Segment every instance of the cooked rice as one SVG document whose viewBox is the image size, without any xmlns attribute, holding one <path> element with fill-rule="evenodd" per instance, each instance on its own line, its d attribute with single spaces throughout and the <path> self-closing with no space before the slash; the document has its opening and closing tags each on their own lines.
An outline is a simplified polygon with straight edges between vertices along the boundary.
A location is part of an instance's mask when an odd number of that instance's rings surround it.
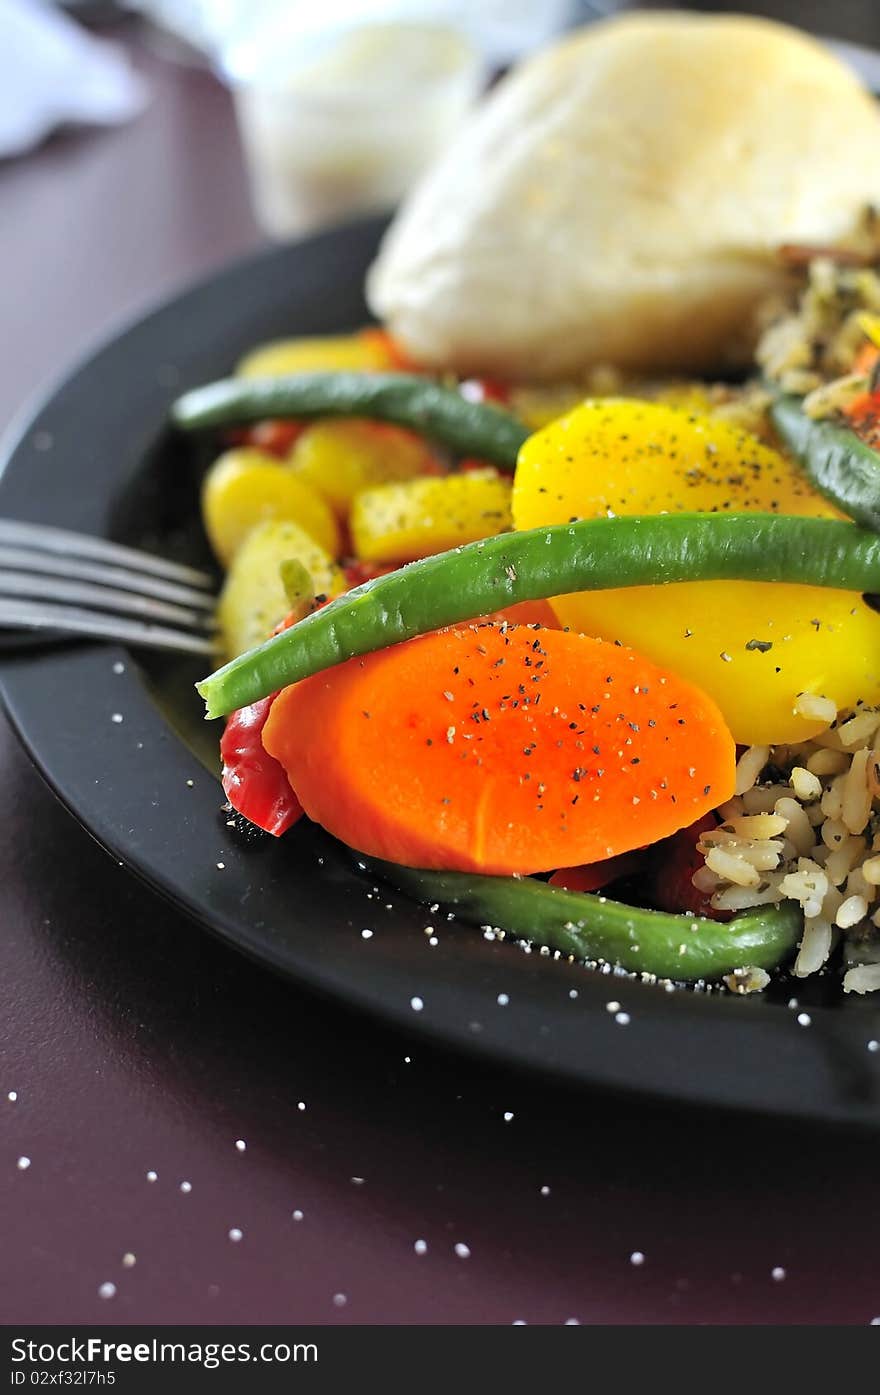
<svg viewBox="0 0 880 1395">
<path fill-rule="evenodd" d="M 844 936 L 844 991 L 860 993 L 880 990 L 880 708 L 864 707 L 839 715 L 827 697 L 801 694 L 796 709 L 806 717 L 829 723 L 813 740 L 796 745 L 747 748 L 737 764 L 735 796 L 717 812 L 725 822 L 702 836 L 699 846 L 705 863 L 694 876 L 694 885 L 710 898 L 713 908 L 732 913 L 788 900 L 797 903 L 804 914 L 804 929 L 793 971 L 800 978 L 820 971 Z"/>
<path fill-rule="evenodd" d="M 852 372 L 832 380 L 814 389 L 802 399 L 802 408 L 806 415 L 816 420 L 826 418 L 840 412 L 845 412 L 868 389 L 868 374 Z"/>
<path fill-rule="evenodd" d="M 869 342 L 880 347 L 880 219 L 876 210 L 868 209 L 848 256 L 828 250 L 826 254 L 814 256 L 807 266 L 798 258 L 790 265 L 807 269 L 805 279 L 793 278 L 790 296 L 768 300 L 759 317 L 765 327 L 755 354 L 766 384 L 802 397 L 804 412 L 813 419 L 843 419 L 852 403 L 876 385 L 875 369 L 858 356 Z"/>
<path fill-rule="evenodd" d="M 753 966 L 743 966 L 726 975 L 723 981 L 731 992 L 739 994 L 745 994 L 762 991 L 770 982 L 770 975 L 763 969 Z"/>
<path fill-rule="evenodd" d="M 765 328 L 755 355 L 766 380 L 806 398 L 805 406 L 811 415 L 819 417 L 837 414 L 867 383 L 865 376 L 852 373 L 854 357 L 867 338 L 873 338 L 880 307 L 880 224 L 874 211 L 868 210 L 862 231 L 862 266 L 830 255 L 816 257 L 809 262 L 806 286 L 793 299 L 769 301 L 761 314 Z"/>
</svg>

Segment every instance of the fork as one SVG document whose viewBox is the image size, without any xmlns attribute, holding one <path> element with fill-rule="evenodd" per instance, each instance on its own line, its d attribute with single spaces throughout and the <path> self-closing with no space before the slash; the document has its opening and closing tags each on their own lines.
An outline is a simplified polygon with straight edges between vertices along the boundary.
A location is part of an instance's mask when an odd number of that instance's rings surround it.
<svg viewBox="0 0 880 1395">
<path fill-rule="evenodd" d="M 60 632 L 126 643 L 132 646 L 200 654 L 217 654 L 214 579 L 206 572 L 106 540 L 58 528 L 0 518 L 0 627 L 46 633 L 47 639 Z"/>
</svg>

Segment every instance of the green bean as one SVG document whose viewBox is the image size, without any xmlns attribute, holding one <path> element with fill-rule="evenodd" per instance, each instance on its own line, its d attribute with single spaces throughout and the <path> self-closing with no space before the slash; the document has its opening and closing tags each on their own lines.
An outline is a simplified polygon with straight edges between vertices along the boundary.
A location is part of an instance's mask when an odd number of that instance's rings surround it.
<svg viewBox="0 0 880 1395">
<path fill-rule="evenodd" d="M 672 514 L 591 520 L 501 535 L 428 558 L 355 588 L 257 648 L 239 656 L 197 685 L 210 717 L 221 716 L 352 657 L 393 645 L 442 626 L 479 617 L 516 603 L 570 592 L 715 579 L 791 582 L 863 592 L 880 592 L 880 537 L 846 522 L 765 514 Z"/>
<path fill-rule="evenodd" d="M 595 894 L 568 892 L 534 879 L 416 870 L 373 860 L 369 865 L 389 882 L 423 902 L 443 904 L 466 921 L 503 930 L 518 937 L 581 960 L 608 962 L 630 970 L 689 982 L 716 978 L 746 965 L 769 970 L 780 964 L 795 949 L 802 931 L 802 917 L 796 905 L 761 907 L 724 922 L 631 907 Z"/>
<path fill-rule="evenodd" d="M 845 514 L 867 528 L 880 532 L 880 455 L 851 430 L 830 420 L 813 420 L 803 410 L 799 399 L 784 395 L 776 400 L 770 410 L 771 419 L 779 435 L 797 459 L 816 488 Z"/>
<path fill-rule="evenodd" d="M 172 404 L 171 415 L 175 425 L 189 431 L 275 418 L 368 417 L 409 427 L 463 455 L 475 456 L 510 470 L 515 467 L 519 448 L 530 433 L 512 414 L 496 406 L 467 400 L 460 392 L 418 375 L 342 372 L 305 374 L 263 379 L 232 378 L 189 391 Z"/>
</svg>

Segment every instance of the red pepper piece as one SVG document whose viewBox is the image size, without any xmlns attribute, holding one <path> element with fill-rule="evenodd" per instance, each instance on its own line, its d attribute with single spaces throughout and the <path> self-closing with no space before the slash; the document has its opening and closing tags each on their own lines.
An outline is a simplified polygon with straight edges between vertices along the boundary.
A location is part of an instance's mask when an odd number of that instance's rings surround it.
<svg viewBox="0 0 880 1395">
<path fill-rule="evenodd" d="M 591 864 L 557 870 L 549 879 L 549 885 L 575 892 L 595 892 L 627 876 L 635 874 L 643 863 L 643 855 L 638 852 L 624 854 Z"/>
<path fill-rule="evenodd" d="M 845 414 L 853 430 L 864 440 L 876 450 L 880 444 L 880 389 L 875 386 L 873 390 L 868 390 L 861 394 L 846 407 Z M 876 384 L 877 363 L 880 358 L 880 349 L 871 342 L 862 346 L 857 355 L 853 364 L 853 371 L 866 374 L 872 384 Z"/>
<path fill-rule="evenodd" d="M 252 823 L 278 838 L 302 816 L 303 811 L 280 763 L 265 750 L 262 741 L 262 732 L 276 695 L 272 695 L 231 714 L 220 742 L 223 788 L 232 807 Z"/>
<path fill-rule="evenodd" d="M 279 837 L 303 815 L 303 810 L 280 763 L 265 750 L 262 741 L 262 733 L 277 693 L 230 714 L 220 744 L 222 764 L 221 782 L 230 804 L 241 815 L 266 832 Z M 293 610 L 274 628 L 275 635 L 297 622 L 302 616 Z M 346 568 L 346 575 L 360 567 L 372 575 L 370 564 L 353 563 L 351 569 Z M 313 602 L 312 609 L 319 609 L 329 603 L 329 598 Z M 349 579 L 349 587 L 369 578 L 366 574 L 355 580 Z M 377 575 L 392 568 L 378 568 Z"/>
<path fill-rule="evenodd" d="M 880 392 L 863 394 L 848 406 L 846 415 L 853 430 L 859 437 L 875 450 L 880 449 Z"/>
<path fill-rule="evenodd" d="M 474 378 L 463 380 L 459 385 L 459 390 L 467 400 L 477 402 L 492 402 L 504 405 L 509 403 L 511 394 L 509 386 L 501 381 L 493 378 Z"/>
<path fill-rule="evenodd" d="M 710 897 L 694 887 L 692 879 L 695 872 L 706 863 L 696 844 L 701 835 L 718 827 L 718 820 L 710 813 L 656 845 L 652 851 L 651 869 L 648 877 L 645 898 L 648 904 L 663 911 L 703 916 L 717 920 L 729 920 L 730 915 L 711 906 Z"/>
<path fill-rule="evenodd" d="M 283 459 L 287 457 L 296 441 L 306 428 L 308 422 L 282 419 L 266 419 L 248 427 L 235 429 L 227 433 L 227 440 L 230 445 L 254 447 Z"/>
<path fill-rule="evenodd" d="M 343 563 L 343 571 L 346 582 L 346 589 L 352 589 L 366 582 L 387 574 L 394 570 L 394 566 L 355 559 Z"/>
<path fill-rule="evenodd" d="M 362 330 L 360 337 L 362 340 L 373 343 L 381 353 L 387 355 L 389 369 L 406 372 L 420 372 L 419 366 L 406 352 L 387 330 L 378 327 Z"/>
<path fill-rule="evenodd" d="M 250 428 L 248 444 L 283 458 L 287 457 L 293 446 L 306 429 L 308 423 L 294 420 L 270 419 L 256 424 Z"/>
</svg>

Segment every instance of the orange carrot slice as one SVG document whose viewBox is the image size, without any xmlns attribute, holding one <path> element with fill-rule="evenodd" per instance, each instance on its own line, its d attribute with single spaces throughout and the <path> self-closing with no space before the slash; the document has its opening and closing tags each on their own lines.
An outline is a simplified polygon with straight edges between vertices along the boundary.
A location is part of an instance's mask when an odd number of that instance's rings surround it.
<svg viewBox="0 0 880 1395">
<path fill-rule="evenodd" d="M 734 792 L 735 744 L 715 703 L 698 689 L 625 648 L 577 634 L 484 623 L 443 630 L 347 662 L 285 689 L 275 702 L 263 734 L 265 749 L 281 762 L 307 814 L 355 850 L 408 866 L 501 874 L 533 872 L 598 861 L 653 842 L 689 824 Z"/>
</svg>

